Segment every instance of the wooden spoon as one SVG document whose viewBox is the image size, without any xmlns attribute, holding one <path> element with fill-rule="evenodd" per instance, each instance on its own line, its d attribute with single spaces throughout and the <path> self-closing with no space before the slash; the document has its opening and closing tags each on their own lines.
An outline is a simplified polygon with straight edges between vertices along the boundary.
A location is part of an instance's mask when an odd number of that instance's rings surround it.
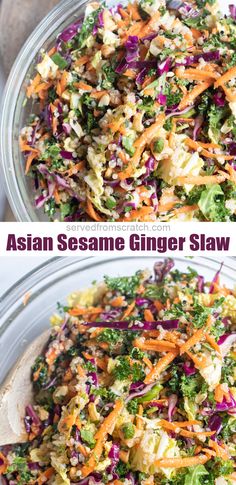
<svg viewBox="0 0 236 485">
<path fill-rule="evenodd" d="M 27 348 L 24 353 L 19 359 L 7 377 L 0 390 L 0 446 L 18 443 L 25 443 L 28 439 L 24 424 L 25 409 L 28 404 L 32 404 L 33 400 L 33 391 L 31 381 L 31 368 L 34 363 L 36 357 L 41 354 L 48 341 L 50 334 L 50 330 L 49 329 L 35 339 Z"/>
</svg>

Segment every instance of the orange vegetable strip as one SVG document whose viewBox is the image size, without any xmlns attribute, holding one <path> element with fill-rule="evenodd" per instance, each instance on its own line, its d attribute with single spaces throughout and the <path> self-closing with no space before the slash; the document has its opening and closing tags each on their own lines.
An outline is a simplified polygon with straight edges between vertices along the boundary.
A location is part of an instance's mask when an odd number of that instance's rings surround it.
<svg viewBox="0 0 236 485">
<path fill-rule="evenodd" d="M 161 358 L 157 363 L 146 377 L 144 380 L 144 384 L 148 384 L 156 380 L 160 375 L 166 368 L 176 357 L 178 355 L 178 351 L 171 351 Z"/>
<path fill-rule="evenodd" d="M 231 179 L 235 184 L 236 182 L 236 174 L 234 169 L 230 164 L 226 164 L 225 169 L 226 167 L 226 169 L 229 173 L 230 177 L 230 181 Z"/>
<path fill-rule="evenodd" d="M 152 140 L 158 133 L 158 131 L 163 125 L 165 121 L 165 114 L 160 114 L 156 119 L 155 123 L 153 123 L 150 127 L 146 128 L 140 137 L 134 142 L 134 146 L 136 149 L 134 156 L 131 158 L 129 167 L 124 171 L 119 173 L 119 177 L 122 181 L 126 178 L 131 177 L 134 171 L 140 160 L 143 151 L 146 145 L 148 145 Z M 131 212 L 136 212 L 135 210 Z"/>
<path fill-rule="evenodd" d="M 108 91 L 107 90 L 95 91 L 97 90 L 93 91 L 92 91 L 90 95 L 91 97 L 95 99 L 99 99 L 103 97 L 104 95 L 108 93 Z"/>
<path fill-rule="evenodd" d="M 29 171 L 33 161 L 37 156 L 37 154 L 35 153 L 33 153 L 27 158 L 26 163 L 25 173 L 26 175 Z"/>
<path fill-rule="evenodd" d="M 233 78 L 236 77 L 236 67 L 234 66 L 227 71 L 215 82 L 214 87 L 216 88 L 220 86 L 221 86 L 229 81 Z"/>
<path fill-rule="evenodd" d="M 81 66 L 85 64 L 90 60 L 89 56 L 85 55 L 83 56 L 82 56 L 76 61 L 75 65 L 77 66 Z"/>
<path fill-rule="evenodd" d="M 205 464 L 210 458 L 209 456 L 205 455 L 197 455 L 197 456 L 181 458 L 163 458 L 155 461 L 155 465 L 159 468 L 183 468 L 188 467 L 195 466 L 199 464 Z"/>
<path fill-rule="evenodd" d="M 206 339 L 207 341 L 218 354 L 221 355 L 221 352 L 220 347 L 217 343 L 212 335 L 208 334 L 206 334 Z"/>
<path fill-rule="evenodd" d="M 170 350 L 176 350 L 176 345 L 173 343 L 168 341 L 162 340 L 150 339 L 146 340 L 138 339 L 138 338 L 134 340 L 134 345 L 138 347 L 138 345 L 140 349 L 144 349 L 148 347 L 148 346 L 152 346 L 155 350 L 156 347 L 163 348 L 167 347 Z"/>
<path fill-rule="evenodd" d="M 141 38 L 144 37 L 150 33 L 153 29 L 155 24 L 160 17 L 160 12 L 158 11 L 154 13 L 151 18 L 142 29 L 140 35 Z"/>
<path fill-rule="evenodd" d="M 203 432 L 194 432 L 185 430 L 181 430 L 180 435 L 184 436 L 185 437 L 191 438 L 206 437 L 210 437 L 214 435 L 215 433 L 215 431 Z"/>
<path fill-rule="evenodd" d="M 37 74 L 31 83 L 28 87 L 26 93 L 28 98 L 30 98 L 35 91 L 35 88 L 40 84 L 41 80 L 41 76 L 38 74 Z"/>
<path fill-rule="evenodd" d="M 183 70 L 179 68 L 177 69 L 176 70 L 176 76 L 181 79 L 182 79 L 205 80 L 210 81 L 211 78 L 217 80 L 219 76 L 216 74 L 210 71 L 198 69 L 190 68 L 183 71 L 181 71 Z"/>
<path fill-rule="evenodd" d="M 201 422 L 197 420 L 182 421 L 178 422 L 179 421 L 172 422 L 166 421 L 168 420 L 161 419 L 160 421 L 160 425 L 164 427 L 165 426 L 170 426 L 172 427 L 168 429 L 170 429 L 181 428 L 189 427 L 187 426 L 200 425 L 201 423 Z"/>
<path fill-rule="evenodd" d="M 201 358 L 197 356 L 189 351 L 186 351 L 186 353 L 191 359 L 194 363 L 197 368 L 199 369 L 204 368 L 204 367 L 206 363 L 206 358 L 204 357 Z"/>
<path fill-rule="evenodd" d="M 74 82 L 74 86 L 79 89 L 81 89 L 85 91 L 93 91 L 93 87 L 90 85 L 89 85 L 82 81 L 80 81 L 75 83 Z"/>
<path fill-rule="evenodd" d="M 99 314 L 103 312 L 103 308 L 99 307 L 92 307 L 82 308 L 77 307 L 79 308 L 74 308 L 69 310 L 69 314 L 73 316 L 80 316 L 90 314 Z"/>
<path fill-rule="evenodd" d="M 201 341 L 204 336 L 204 328 L 200 328 L 199 330 L 195 331 L 193 335 L 183 344 L 180 347 L 180 355 L 184 354 L 184 353 L 190 349 L 197 343 Z"/>
<path fill-rule="evenodd" d="M 216 154 L 203 149 L 202 151 L 201 149 L 201 154 L 206 157 L 211 158 L 216 158 L 218 159 L 220 157 L 224 158 L 225 160 L 229 160 L 234 158 L 234 157 L 222 154 Z M 186 138 L 185 141 L 186 144 L 191 148 L 195 150 L 198 150 L 198 148 L 202 148 L 203 146 L 204 145 L 200 143 L 191 139 L 192 138 Z"/>
<path fill-rule="evenodd" d="M 129 459 L 130 450 L 126 451 L 124 450 L 120 450 L 119 455 L 120 460 L 124 462 L 124 463 L 128 463 Z"/>
<path fill-rule="evenodd" d="M 81 469 L 83 477 L 87 477 L 94 469 L 101 456 L 103 449 L 104 444 L 107 438 L 107 435 L 112 432 L 117 419 L 123 407 L 123 403 L 121 400 L 117 400 L 112 411 L 104 420 L 101 426 L 95 435 L 96 444 L 93 450 L 87 463 Z"/>
<path fill-rule="evenodd" d="M 229 456 L 227 452 L 222 446 L 218 445 L 218 443 L 212 440 L 209 441 L 209 446 L 216 452 L 216 456 L 217 456 L 226 461 L 227 460 L 229 459 Z"/>
<path fill-rule="evenodd" d="M 140 14 L 139 13 L 138 8 L 136 3 L 132 4 L 128 4 L 127 6 L 127 10 L 131 15 L 132 19 L 138 21 L 136 20 L 141 20 Z"/>
<path fill-rule="evenodd" d="M 150 369 L 154 368 L 153 367 L 153 365 L 149 358 L 144 356 L 143 359 L 142 359 L 146 366 Z"/>
<path fill-rule="evenodd" d="M 97 213 L 94 208 L 92 202 L 91 203 L 90 199 L 87 199 L 86 211 L 91 218 L 91 219 L 96 221 L 98 222 L 102 222 L 103 220 L 101 216 L 97 214 Z"/>
<path fill-rule="evenodd" d="M 135 307 L 135 301 L 134 301 L 129 305 L 128 306 L 124 312 L 122 318 L 124 319 L 128 317 L 132 312 Z"/>
<path fill-rule="evenodd" d="M 0 476 L 6 472 L 8 465 L 8 464 L 7 460 L 5 456 L 1 451 L 0 453 L 0 459 L 2 462 L 2 464 L 0 466 Z"/>
<path fill-rule="evenodd" d="M 146 309 L 144 311 L 144 317 L 146 321 L 154 322 L 154 320 L 155 320 L 153 315 L 151 311 L 152 310 Z"/>
<path fill-rule="evenodd" d="M 212 175 L 206 176 L 208 175 L 204 176 L 183 176 L 177 177 L 177 184 L 181 186 L 186 184 L 201 185 L 206 185 L 217 184 L 222 183 L 225 179 L 226 181 L 227 176 L 225 177 L 222 175 Z"/>
<path fill-rule="evenodd" d="M 124 297 L 123 296 L 119 296 L 117 297 L 112 299 L 110 303 L 111 303 L 111 306 L 116 307 L 121 307 L 123 305 L 124 301 Z"/>
<path fill-rule="evenodd" d="M 39 150 L 31 147 L 32 146 L 30 146 L 26 144 L 22 143 L 20 146 L 22 152 L 31 152 L 37 154 L 39 153 Z"/>
<path fill-rule="evenodd" d="M 181 110 L 185 108 L 190 105 L 192 105 L 195 99 L 213 84 L 213 80 L 210 81 L 206 81 L 196 85 L 194 88 L 183 97 L 178 107 L 179 110 Z"/>
<path fill-rule="evenodd" d="M 165 121 L 165 116 L 164 114 L 160 114 L 156 119 L 155 123 L 153 123 L 150 127 L 146 128 L 144 132 L 142 134 L 134 143 L 134 147 L 137 148 L 144 148 L 153 138 L 156 134 L 156 130 L 157 132 L 163 125 Z"/>
<path fill-rule="evenodd" d="M 225 94 L 228 101 L 230 102 L 234 102 L 236 99 L 236 94 L 233 93 L 232 89 L 228 88 L 224 85 L 221 86 Z"/>
</svg>

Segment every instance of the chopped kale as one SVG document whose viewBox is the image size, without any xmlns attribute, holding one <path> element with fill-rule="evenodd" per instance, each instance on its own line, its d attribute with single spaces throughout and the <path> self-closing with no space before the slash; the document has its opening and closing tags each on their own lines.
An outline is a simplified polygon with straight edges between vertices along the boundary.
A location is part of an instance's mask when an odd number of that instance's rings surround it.
<svg viewBox="0 0 236 485">
<path fill-rule="evenodd" d="M 104 277 L 106 285 L 107 285 L 110 290 L 115 291 L 116 291 L 129 298 L 134 298 L 138 287 L 140 283 L 140 274 L 138 271 L 134 276 L 126 277 L 110 277 L 106 276 Z"/>
<path fill-rule="evenodd" d="M 141 381 L 145 378 L 145 374 L 141 364 L 135 362 L 131 364 L 129 358 L 126 356 L 122 356 L 118 357 L 118 362 L 114 368 L 113 371 L 114 378 L 120 380 L 125 380 L 131 378 L 133 382 Z"/>
<path fill-rule="evenodd" d="M 134 437 L 135 433 L 135 427 L 130 421 L 129 423 L 125 423 L 123 424 L 121 429 L 125 439 L 130 439 Z"/>
</svg>

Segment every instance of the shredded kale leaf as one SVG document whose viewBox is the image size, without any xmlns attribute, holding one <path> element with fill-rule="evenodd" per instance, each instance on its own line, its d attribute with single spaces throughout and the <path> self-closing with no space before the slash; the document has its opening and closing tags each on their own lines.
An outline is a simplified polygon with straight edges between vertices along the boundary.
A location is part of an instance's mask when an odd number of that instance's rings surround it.
<svg viewBox="0 0 236 485">
<path fill-rule="evenodd" d="M 121 380 L 132 379 L 133 382 L 141 381 L 145 378 L 145 374 L 141 364 L 135 362 L 131 365 L 128 357 L 126 356 L 122 356 L 118 357 L 118 362 L 116 366 L 114 367 L 113 372 L 115 379 Z"/>
<path fill-rule="evenodd" d="M 225 222 L 227 218 L 231 212 L 225 207 L 225 198 L 224 193 L 219 184 L 214 184 L 202 191 L 198 204 L 200 209 L 207 220 L 214 222 L 221 221 Z"/>
<path fill-rule="evenodd" d="M 25 484 L 30 482 L 32 478 L 31 474 L 29 470 L 26 458 L 19 456 L 15 456 L 13 462 L 7 469 L 7 474 L 13 473 L 17 473 L 18 477 L 17 482 L 20 485 L 25 485 Z"/>
<path fill-rule="evenodd" d="M 133 276 L 127 277 L 111 277 L 105 276 L 104 279 L 106 284 L 110 290 L 115 291 L 116 291 L 129 298 L 134 298 L 138 287 L 140 283 L 140 272 L 135 272 L 137 273 Z"/>
</svg>

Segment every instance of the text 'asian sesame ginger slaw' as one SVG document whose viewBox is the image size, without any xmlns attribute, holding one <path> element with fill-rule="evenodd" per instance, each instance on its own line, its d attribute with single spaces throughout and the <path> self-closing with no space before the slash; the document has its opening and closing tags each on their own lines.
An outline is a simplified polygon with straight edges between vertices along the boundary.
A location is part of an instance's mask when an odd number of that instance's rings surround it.
<svg viewBox="0 0 236 485">
<path fill-rule="evenodd" d="M 2 447 L 0 455 L 0 472 L 6 485 L 44 485 L 92 485 L 96 484 L 135 485 L 231 485 L 236 483 L 235 461 L 236 453 L 236 346 L 236 291 L 220 284 L 220 269 L 210 283 L 190 267 L 183 273 L 174 267 L 171 258 L 155 263 L 153 277 L 148 270 L 140 270 L 132 276 L 118 277 L 105 277 L 103 283 L 95 284 L 89 289 L 69 295 L 67 308 L 58 303 L 58 313 L 51 318 L 52 329 L 51 337 L 43 354 L 37 358 L 32 369 L 32 382 L 34 393 L 34 403 L 27 406 L 25 420 L 28 442 L 22 445 Z"/>
<path fill-rule="evenodd" d="M 221 15 L 214 0 L 199 0 L 183 3 L 173 0 L 166 4 L 164 0 L 142 0 L 109 8 L 102 4 L 92 3 L 87 6 L 84 19 L 79 19 L 58 36 L 54 47 L 48 52 L 41 51 L 36 66 L 37 75 L 29 82 L 26 92 L 32 103 L 32 113 L 27 126 L 21 130 L 20 147 L 25 157 L 25 173 L 33 179 L 36 191 L 35 200 L 36 209 L 43 208 L 50 220 L 73 221 L 166 221 L 170 220 L 235 221 L 236 215 L 236 83 L 236 8 L 231 4 L 229 18 Z"/>
</svg>

